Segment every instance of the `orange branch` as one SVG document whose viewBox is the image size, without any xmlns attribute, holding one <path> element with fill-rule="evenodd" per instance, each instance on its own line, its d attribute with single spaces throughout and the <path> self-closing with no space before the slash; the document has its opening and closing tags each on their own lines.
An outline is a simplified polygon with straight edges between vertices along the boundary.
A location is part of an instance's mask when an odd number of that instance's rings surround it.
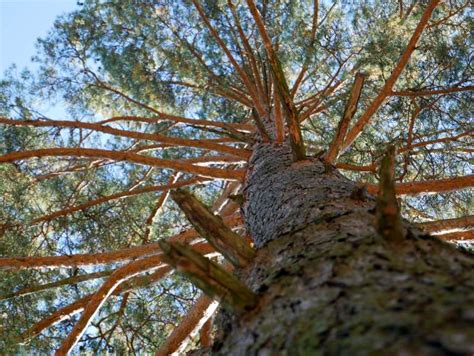
<svg viewBox="0 0 474 356">
<path fill-rule="evenodd" d="M 421 223 L 417 223 L 416 226 L 429 233 L 438 235 L 439 234 L 451 232 L 463 232 L 474 229 L 474 215 L 457 218 L 425 222 Z"/>
<path fill-rule="evenodd" d="M 32 120 L 13 120 L 2 117 L 0 117 L 0 124 L 4 124 L 14 126 L 54 127 L 75 128 L 81 128 L 105 133 L 116 136 L 154 141 L 170 144 L 174 146 L 192 147 L 212 150 L 237 156 L 243 158 L 248 158 L 250 153 L 240 149 L 206 141 L 185 139 L 177 137 L 170 137 L 159 134 L 154 134 L 123 130 L 117 129 L 109 126 L 105 126 L 97 123 L 92 123 L 75 121 L 59 120 L 50 121 Z"/>
<path fill-rule="evenodd" d="M 205 177 L 218 178 L 226 180 L 239 180 L 243 179 L 244 172 L 242 170 L 222 169 L 203 167 L 197 166 L 180 161 L 155 158 L 155 157 L 144 156 L 129 152 L 108 150 L 87 148 L 47 148 L 28 151 L 13 152 L 0 157 L 0 163 L 5 162 L 13 162 L 19 160 L 36 157 L 56 157 L 67 156 L 82 157 L 105 158 L 117 161 L 126 161 L 139 164 L 164 168 L 168 168 L 183 172 L 201 175 Z"/>
<path fill-rule="evenodd" d="M 278 91 L 285 114 L 288 130 L 291 145 L 295 160 L 302 160 L 306 158 L 305 149 L 298 118 L 299 115 L 294 103 L 279 60 L 272 45 L 271 40 L 266 30 L 265 25 L 259 11 L 256 6 L 253 0 L 246 0 L 247 4 L 256 24 L 263 41 L 267 56 L 274 79 L 274 84 Z"/>
<path fill-rule="evenodd" d="M 266 113 L 265 108 L 262 102 L 262 98 L 258 94 L 255 87 L 243 69 L 241 68 L 228 48 L 217 32 L 211 24 L 208 18 L 204 12 L 202 8 L 196 0 L 192 0 L 192 2 L 196 8 L 201 18 L 204 22 L 207 27 L 218 44 L 222 49 L 232 65 L 235 69 L 241 78 L 243 82 L 247 88 L 258 112 L 260 116 L 264 117 Z"/>
<path fill-rule="evenodd" d="M 437 235 L 433 235 L 436 237 L 443 240 L 450 241 L 474 241 L 474 230 L 469 230 L 467 231 L 455 232 Z"/>
<path fill-rule="evenodd" d="M 432 14 L 437 5 L 439 4 L 440 0 L 430 0 L 407 46 L 394 69 L 377 96 L 349 132 L 345 140 L 343 148 L 345 150 L 354 142 L 361 133 L 364 128 L 369 122 L 371 118 L 383 103 L 386 97 L 392 93 L 392 89 L 395 83 L 410 59 L 411 55 L 415 49 L 416 45 Z"/>
<path fill-rule="evenodd" d="M 131 260 L 160 252 L 160 248 L 158 243 L 152 243 L 154 244 L 142 245 L 124 249 L 107 252 L 91 254 L 78 254 L 66 256 L 49 256 L 37 257 L 33 256 L 23 257 L 4 257 L 0 258 L 0 269 L 33 269 L 56 268 L 63 268 L 106 264 Z M 199 235 L 194 229 L 190 229 L 169 238 L 169 241 L 177 241 L 185 243 L 192 243 Z M 239 215 L 235 215 L 224 218 L 224 222 L 229 226 L 238 226 L 243 222 Z M 207 243 L 197 243 L 194 248 L 201 249 L 204 253 L 208 248 Z"/>
<path fill-rule="evenodd" d="M 393 96 L 407 96 L 411 97 L 424 96 L 443 95 L 460 92 L 470 91 L 474 91 L 474 86 L 466 86 L 464 87 L 456 87 L 439 89 L 429 90 L 412 90 L 396 91 L 392 91 L 390 95 Z"/>
<path fill-rule="evenodd" d="M 73 316 L 83 311 L 85 307 L 92 297 L 94 295 L 90 294 L 60 309 L 35 324 L 21 335 L 22 343 L 25 343 L 39 334 L 44 330 L 64 320 L 70 319 Z M 134 278 L 118 287 L 112 294 L 114 295 L 118 295 L 136 288 L 151 284 L 161 279 L 171 272 L 172 268 L 168 266 L 163 266 L 155 272 L 151 274 Z"/>
<path fill-rule="evenodd" d="M 164 345 L 157 351 L 156 356 L 165 356 L 177 352 L 177 354 L 181 354 L 184 350 L 186 343 L 183 343 L 189 336 L 194 334 L 201 329 L 201 328 L 212 315 L 218 307 L 219 303 L 210 299 L 207 295 L 203 295 L 198 299 L 194 305 L 189 311 L 186 316 L 181 322 L 173 331 L 167 339 Z"/>
<path fill-rule="evenodd" d="M 93 295 L 87 304 L 80 318 L 69 335 L 62 343 L 60 347 L 56 352 L 55 355 L 60 356 L 66 356 L 80 339 L 89 324 L 105 302 L 118 286 L 127 280 L 142 273 L 155 270 L 161 267 L 162 263 L 162 258 L 160 254 L 131 262 L 130 263 L 119 268 L 110 276 Z"/>
<path fill-rule="evenodd" d="M 145 193 L 161 191 L 167 192 L 170 189 L 191 185 L 197 183 L 202 183 L 209 179 L 199 178 L 194 178 L 192 179 L 183 181 L 162 186 L 151 186 L 127 191 L 101 197 L 76 206 L 60 210 L 55 212 L 35 219 L 31 221 L 31 225 L 37 224 L 41 222 L 50 221 L 59 217 L 65 216 L 81 210 L 84 210 L 89 208 L 106 202 L 113 201 L 128 197 L 134 196 Z"/>
<path fill-rule="evenodd" d="M 468 188 L 474 186 L 474 175 L 467 175 L 469 176 L 456 177 L 437 180 L 424 181 L 405 183 L 400 183 L 395 185 L 395 190 L 397 195 L 415 195 L 423 193 L 437 193 L 446 192 Z M 367 187 L 369 192 L 374 194 L 378 192 L 378 186 L 370 183 Z"/>
</svg>

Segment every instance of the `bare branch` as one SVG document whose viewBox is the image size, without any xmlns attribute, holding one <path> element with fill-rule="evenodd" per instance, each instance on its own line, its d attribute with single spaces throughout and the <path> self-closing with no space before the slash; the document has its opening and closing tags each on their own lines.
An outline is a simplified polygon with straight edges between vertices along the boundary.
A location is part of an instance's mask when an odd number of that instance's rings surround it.
<svg viewBox="0 0 474 356">
<path fill-rule="evenodd" d="M 464 87 L 455 87 L 438 89 L 428 90 L 429 89 L 421 90 L 412 90 L 396 91 L 392 91 L 390 95 L 393 96 L 406 96 L 413 97 L 424 96 L 443 95 L 474 90 L 474 86 L 466 86 Z"/>
<path fill-rule="evenodd" d="M 81 121 L 53 120 L 46 121 L 38 120 L 13 120 L 2 117 L 0 117 L 0 124 L 4 124 L 14 126 L 54 127 L 79 128 L 101 132 L 116 136 L 147 140 L 169 144 L 175 146 L 190 147 L 213 150 L 224 153 L 237 156 L 243 158 L 249 158 L 249 153 L 244 150 L 219 144 L 201 140 L 195 140 L 185 139 L 178 137 L 170 137 L 155 133 L 147 133 L 122 130 L 96 123 L 80 122 Z"/>
<path fill-rule="evenodd" d="M 73 329 L 66 339 L 65 338 L 60 347 L 55 354 L 58 356 L 66 356 L 79 340 L 87 327 L 93 318 L 98 312 L 101 307 L 118 286 L 127 280 L 142 273 L 159 269 L 162 265 L 162 256 L 156 255 L 132 262 L 117 269 L 101 287 L 96 291 L 87 304 L 79 320 L 75 325 Z"/>
</svg>

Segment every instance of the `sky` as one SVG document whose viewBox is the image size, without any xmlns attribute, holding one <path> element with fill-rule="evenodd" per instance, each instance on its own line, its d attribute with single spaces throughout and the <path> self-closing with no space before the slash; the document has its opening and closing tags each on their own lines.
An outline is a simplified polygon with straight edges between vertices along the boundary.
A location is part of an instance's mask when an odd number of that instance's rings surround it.
<svg viewBox="0 0 474 356">
<path fill-rule="evenodd" d="M 44 37 L 53 25 L 55 18 L 60 15 L 74 10 L 78 8 L 77 0 L 0 0 L 0 78 L 9 66 L 15 62 L 20 70 L 26 66 L 31 66 L 31 58 L 35 53 L 35 45 L 37 37 Z"/>
</svg>

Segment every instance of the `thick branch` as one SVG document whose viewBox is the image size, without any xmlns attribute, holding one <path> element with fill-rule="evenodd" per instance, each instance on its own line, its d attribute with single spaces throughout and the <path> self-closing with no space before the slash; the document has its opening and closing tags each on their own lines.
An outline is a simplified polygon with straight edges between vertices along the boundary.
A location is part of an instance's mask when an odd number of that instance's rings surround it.
<svg viewBox="0 0 474 356">
<path fill-rule="evenodd" d="M 395 96 L 406 96 L 413 97 L 424 96 L 443 95 L 460 92 L 470 91 L 474 91 L 474 86 L 465 86 L 463 87 L 455 87 L 438 89 L 428 90 L 412 90 L 396 91 L 392 91 L 390 95 Z"/>
<path fill-rule="evenodd" d="M 127 261 L 146 256 L 160 253 L 160 248 L 158 243 L 152 243 L 154 244 L 142 245 L 125 249 L 108 252 L 92 254 L 79 254 L 67 256 L 24 257 L 8 257 L 0 258 L 0 269 L 34 269 L 57 268 L 66 268 L 83 266 L 98 265 L 111 263 Z M 195 230 L 189 230 L 170 238 L 171 241 L 190 242 L 194 240 L 198 235 Z M 215 249 L 206 243 L 196 243 L 193 247 L 204 253 L 209 253 Z"/>
<path fill-rule="evenodd" d="M 474 241 L 474 230 L 467 230 L 469 231 L 464 231 L 448 233 L 444 234 L 434 235 L 436 237 L 443 240 L 450 241 Z"/>
<path fill-rule="evenodd" d="M 377 96 L 349 132 L 345 140 L 343 150 L 347 149 L 355 140 L 360 134 L 364 128 L 369 122 L 372 117 L 382 104 L 387 96 L 391 94 L 393 86 L 407 64 L 413 52 L 420 37 L 430 18 L 432 13 L 441 0 L 430 0 L 407 46 L 394 69 Z"/>
</svg>

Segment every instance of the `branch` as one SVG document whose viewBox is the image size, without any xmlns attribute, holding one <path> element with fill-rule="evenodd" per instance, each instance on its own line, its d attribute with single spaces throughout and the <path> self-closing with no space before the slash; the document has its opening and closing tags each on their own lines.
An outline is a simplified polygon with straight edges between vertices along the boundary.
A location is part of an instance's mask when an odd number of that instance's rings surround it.
<svg viewBox="0 0 474 356">
<path fill-rule="evenodd" d="M 474 230 L 469 230 L 467 231 L 455 232 L 437 235 L 433 235 L 436 237 L 443 240 L 450 241 L 474 241 Z"/>
<path fill-rule="evenodd" d="M 84 210 L 103 203 L 137 195 L 152 192 L 162 191 L 165 192 L 169 191 L 170 189 L 182 187 L 198 183 L 206 182 L 209 179 L 199 178 L 194 178 L 173 183 L 167 185 L 155 186 L 150 186 L 138 189 L 130 190 L 113 194 L 88 201 L 88 202 L 57 211 L 47 215 L 32 220 L 30 224 L 34 225 L 39 223 L 53 220 L 59 217 L 65 216 L 81 210 Z"/>
<path fill-rule="evenodd" d="M 101 253 L 89 254 L 80 254 L 60 256 L 52 256 L 36 257 L 32 256 L 26 257 L 6 257 L 0 258 L 0 269 L 35 269 L 58 268 L 66 268 L 84 266 L 107 264 L 111 263 L 127 261 L 142 257 L 160 253 L 160 248 L 158 243 L 152 243 L 154 244 L 142 245 L 124 249 Z M 169 238 L 172 241 L 177 241 L 189 243 L 193 241 L 198 235 L 195 230 L 189 230 Z M 209 253 L 215 250 L 206 243 L 196 243 L 193 247 L 204 253 Z M 230 217 L 228 221 L 237 220 L 235 217 Z"/>
<path fill-rule="evenodd" d="M 162 267 L 162 255 L 155 255 L 132 262 L 117 269 L 109 278 L 93 295 L 87 304 L 80 318 L 69 335 L 62 343 L 60 347 L 54 355 L 63 356 L 67 355 L 79 340 L 93 318 L 98 312 L 101 307 L 118 286 L 127 280 L 142 273 L 150 271 L 154 271 Z"/>
<path fill-rule="evenodd" d="M 16 292 L 11 293 L 0 296 L 0 301 L 6 300 L 14 298 L 31 294 L 45 290 L 60 287 L 66 285 L 79 283 L 84 281 L 88 281 L 93 279 L 102 278 L 110 275 L 113 271 L 108 270 L 86 274 L 74 276 L 49 283 L 40 285 L 32 285 L 34 286 L 24 288 Z"/>
<path fill-rule="evenodd" d="M 416 226 L 425 231 L 432 234 L 437 234 L 435 235 L 451 232 L 464 232 L 469 230 L 474 229 L 474 215 L 457 218 L 425 222 L 421 223 L 417 223 Z"/>
<path fill-rule="evenodd" d="M 254 251 L 242 237 L 232 231 L 223 221 L 220 217 L 215 215 L 197 199 L 191 194 L 183 190 L 175 190 L 171 192 L 172 198 L 179 206 L 193 226 L 199 233 L 203 237 L 218 251 L 231 262 L 235 266 L 244 267 L 254 258 Z"/>
<path fill-rule="evenodd" d="M 247 88 L 254 103 L 259 115 L 264 116 L 266 113 L 264 106 L 258 93 L 256 89 L 245 72 L 240 66 L 235 59 L 232 54 L 223 41 L 216 30 L 212 26 L 208 18 L 201 7 L 196 0 L 192 0 L 192 2 L 198 11 L 200 16 L 216 41 L 222 49 L 232 65 L 235 69 L 241 78 L 244 84 Z"/>
<path fill-rule="evenodd" d="M 257 296 L 245 285 L 234 276 L 215 263 L 185 245 L 178 243 L 169 243 L 164 241 L 160 241 L 160 245 L 164 254 L 164 260 L 178 271 L 190 279 L 192 283 L 205 292 L 209 297 L 214 298 L 225 303 L 234 309 L 241 312 L 251 310 L 256 306 L 257 300 Z"/>
<path fill-rule="evenodd" d="M 254 54 L 251 46 L 247 38 L 241 25 L 239 17 L 234 4 L 233 4 L 232 0 L 228 0 L 227 2 L 233 16 L 238 32 L 248 56 L 253 75 L 254 79 L 256 83 L 256 89 L 262 99 L 260 99 L 264 102 L 265 93 L 258 68 L 257 61 Z"/>
<path fill-rule="evenodd" d="M 356 112 L 360 96 L 365 79 L 365 75 L 361 73 L 357 73 L 355 77 L 354 83 L 351 90 L 350 95 L 345 108 L 343 116 L 338 126 L 336 134 L 333 139 L 328 150 L 328 152 L 325 157 L 325 159 L 328 163 L 333 164 L 337 160 L 341 146 L 342 146 L 350 121 Z"/>
<path fill-rule="evenodd" d="M 379 233 L 389 242 L 396 243 L 403 241 L 405 234 L 403 230 L 399 208 L 395 193 L 394 165 L 395 165 L 395 146 L 389 146 L 386 154 L 381 163 L 379 172 L 380 176 L 379 190 L 377 198 L 376 209 L 376 226 Z"/>
<path fill-rule="evenodd" d="M 443 95 L 460 92 L 470 91 L 474 91 L 474 86 L 466 86 L 464 87 L 455 87 L 439 89 L 431 90 L 412 90 L 396 91 L 392 91 L 390 95 L 393 96 L 407 96 L 411 97 L 424 96 Z"/>
<path fill-rule="evenodd" d="M 225 129 L 231 128 L 235 130 L 246 132 L 252 132 L 253 126 L 249 124 L 239 123 L 229 123 L 217 121 L 204 120 L 200 119 L 195 119 L 187 118 L 169 114 L 159 113 L 159 117 L 148 117 L 126 116 L 119 116 L 97 122 L 97 124 L 103 125 L 108 123 L 120 121 L 129 121 L 149 123 L 156 123 L 162 121 L 171 121 L 179 123 L 183 123 L 197 127 L 213 127 Z"/>
<path fill-rule="evenodd" d="M 141 242 L 145 245 L 149 243 L 149 237 L 152 231 L 152 227 L 157 216 L 160 210 L 164 205 L 168 199 L 171 187 L 164 191 L 156 201 L 152 210 L 149 216 L 145 222 L 145 232 Z M 179 173 L 171 176 L 169 182 L 168 186 L 175 184 L 179 177 Z"/>
<path fill-rule="evenodd" d="M 199 332 L 200 333 L 199 337 L 200 347 L 203 348 L 209 348 L 212 346 L 213 342 L 213 336 L 212 331 L 214 316 L 216 315 L 211 315 L 207 321 L 203 324 Z"/>
<path fill-rule="evenodd" d="M 248 158 L 250 154 L 244 150 L 202 140 L 195 140 L 185 139 L 178 137 L 170 137 L 155 133 L 147 133 L 132 131 L 122 130 L 96 123 L 82 122 L 78 121 L 56 120 L 49 121 L 33 120 L 12 120 L 4 117 L 0 117 L 0 124 L 4 124 L 14 126 L 54 127 L 79 128 L 91 130 L 121 137 L 126 137 L 136 139 L 141 139 L 159 142 L 169 144 L 175 146 L 190 147 L 213 150 L 219 152 L 225 153 L 242 158 Z"/>
<path fill-rule="evenodd" d="M 345 150 L 355 141 L 372 117 L 382 104 L 386 97 L 391 94 L 393 86 L 407 64 L 413 52 L 420 37 L 430 18 L 432 13 L 441 0 L 430 0 L 405 50 L 394 69 L 377 96 L 349 132 L 344 143 L 343 150 Z"/>
<path fill-rule="evenodd" d="M 269 62 L 274 78 L 275 85 L 281 101 L 282 106 L 284 110 L 287 123 L 290 142 L 295 160 L 302 160 L 306 158 L 306 156 L 304 144 L 299 123 L 298 112 L 293 101 L 288 85 L 279 60 L 273 48 L 271 40 L 267 32 L 262 18 L 253 0 L 246 0 L 247 4 L 252 15 L 255 21 L 260 34 L 262 38 Z"/>
<path fill-rule="evenodd" d="M 49 316 L 39 321 L 21 335 L 22 343 L 26 343 L 46 329 L 64 320 L 70 319 L 73 316 L 83 311 L 85 307 L 92 298 L 93 294 L 89 294 L 73 303 L 61 308 Z M 121 285 L 112 293 L 114 296 L 149 284 L 158 281 L 168 274 L 172 269 L 168 266 L 164 266 L 151 274 L 134 278 L 127 282 Z"/>
<path fill-rule="evenodd" d="M 238 180 L 243 179 L 244 172 L 240 170 L 209 168 L 197 166 L 185 163 L 181 161 L 164 159 L 141 155 L 129 152 L 108 150 L 87 148 L 47 148 L 27 151 L 13 152 L 0 157 L 0 163 L 5 162 L 13 162 L 19 160 L 36 157 L 59 157 L 63 156 L 105 158 L 117 161 L 126 161 L 139 164 L 164 168 L 168 168 L 183 172 L 201 175 L 205 177 L 218 178 L 226 180 Z"/>
<path fill-rule="evenodd" d="M 182 349 L 187 345 L 182 343 L 191 335 L 195 334 L 203 326 L 216 310 L 219 304 L 218 302 L 214 301 L 205 295 L 202 295 L 196 302 L 181 322 L 168 337 L 163 346 L 157 351 L 156 356 L 164 356 L 173 354 L 175 351 L 178 354 L 182 354 L 184 350 Z"/>
<path fill-rule="evenodd" d="M 472 187 L 474 186 L 474 175 L 469 175 L 467 176 L 457 177 L 435 180 L 422 181 L 406 183 L 400 183 L 395 185 L 395 189 L 397 196 L 404 195 L 416 195 L 422 193 L 434 193 L 447 192 Z M 377 193 L 379 189 L 376 185 L 370 183 L 367 187 L 369 193 Z"/>
</svg>

